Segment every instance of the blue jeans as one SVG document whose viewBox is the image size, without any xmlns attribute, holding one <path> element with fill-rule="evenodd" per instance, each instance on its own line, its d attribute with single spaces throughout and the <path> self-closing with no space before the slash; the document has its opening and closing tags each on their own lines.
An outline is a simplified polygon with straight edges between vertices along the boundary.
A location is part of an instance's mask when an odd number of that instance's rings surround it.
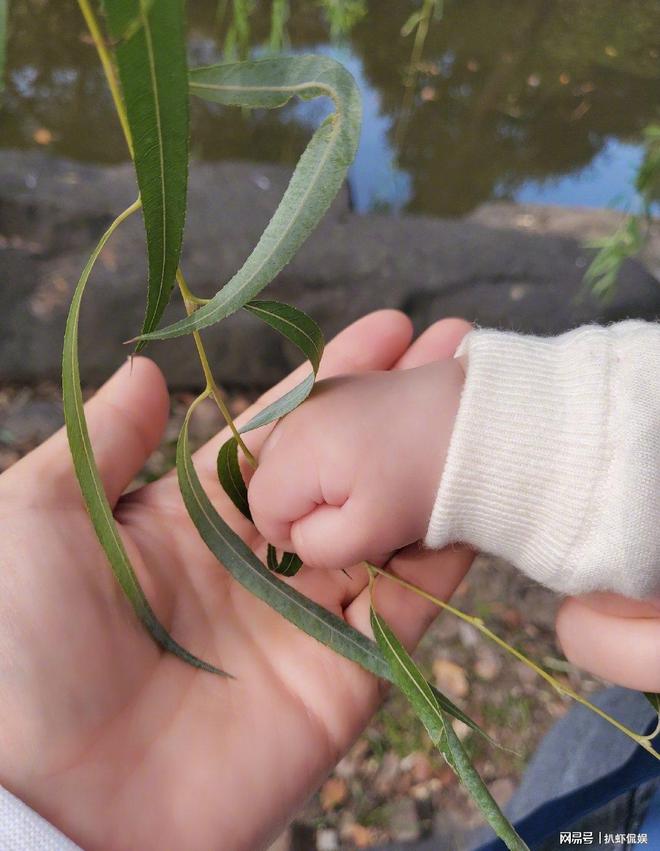
<svg viewBox="0 0 660 851">
<path fill-rule="evenodd" d="M 542 804 L 560 795 L 578 790 L 615 770 L 628 760 L 637 748 L 635 743 L 585 707 L 575 704 L 567 715 L 555 724 L 541 742 L 526 770 L 518 789 L 505 809 L 511 821 L 518 822 Z M 624 793 L 574 824 L 563 826 L 579 833 L 592 834 L 592 842 L 587 847 L 594 851 L 622 851 L 639 847 L 629 841 L 611 842 L 604 834 L 637 834 L 643 830 L 642 823 L 652 797 L 660 783 L 660 777 Z M 642 694 L 614 686 L 598 694 L 592 702 L 636 731 L 643 731 L 656 715 Z M 558 834 L 535 847 L 533 851 L 550 851 L 572 847 L 561 843 Z M 467 840 L 466 849 L 476 848 L 494 835 L 488 828 Z M 660 849 L 660 830 L 654 836 L 648 835 L 648 848 Z"/>
</svg>

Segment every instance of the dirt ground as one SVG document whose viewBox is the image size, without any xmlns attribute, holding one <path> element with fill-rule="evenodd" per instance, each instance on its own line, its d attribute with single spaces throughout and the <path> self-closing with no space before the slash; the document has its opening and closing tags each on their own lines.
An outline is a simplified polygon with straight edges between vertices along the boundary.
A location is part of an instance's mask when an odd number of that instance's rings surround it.
<svg viewBox="0 0 660 851">
<path fill-rule="evenodd" d="M 270 851 L 331 851 L 366 848 L 394 840 L 402 841 L 424 838 L 438 831 L 458 837 L 467 827 L 480 824 L 479 817 L 442 758 L 437 754 L 418 723 L 412 717 L 400 695 L 392 694 L 357 743 Z M 533 671 L 512 659 L 460 620 L 444 613 L 424 638 L 417 657 L 436 684 L 470 714 L 503 748 L 495 748 L 457 721 L 454 726 L 467 745 L 478 768 L 497 800 L 503 803 L 510 797 L 532 752 L 548 727 L 569 709 L 570 701 L 551 689 Z M 577 691 L 587 696 L 600 688 L 600 682 L 573 669 L 560 655 L 553 628 L 557 597 L 523 577 L 506 564 L 480 557 L 452 601 L 459 609 L 478 616 L 500 636 Z M 62 424 L 59 388 L 46 384 L 33 388 L 0 386 L 0 471 L 7 468 Z M 143 471 L 143 482 L 156 478 L 173 466 L 175 440 L 186 408 L 193 396 L 178 394 L 173 397 L 170 422 L 163 443 Z M 214 410 L 202 408 L 194 421 L 193 441 L 198 445 L 213 434 L 218 425 Z M 238 414 L 249 402 L 247 395 L 230 395 L 232 413 Z"/>
</svg>

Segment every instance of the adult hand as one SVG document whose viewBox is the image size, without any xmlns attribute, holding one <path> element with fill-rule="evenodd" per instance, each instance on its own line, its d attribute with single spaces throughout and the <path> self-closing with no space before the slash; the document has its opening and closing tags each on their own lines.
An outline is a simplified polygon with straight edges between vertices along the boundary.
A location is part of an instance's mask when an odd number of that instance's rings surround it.
<svg viewBox="0 0 660 851">
<path fill-rule="evenodd" d="M 238 851 L 262 847 L 282 828 L 360 733 L 380 700 L 377 679 L 295 628 L 232 580 L 203 544 L 187 515 L 173 474 L 123 497 L 122 493 L 161 439 L 168 415 L 168 394 L 161 374 L 151 361 L 139 357 L 119 371 L 85 408 L 98 465 L 130 558 L 159 619 L 183 646 L 234 674 L 235 680 L 223 679 L 190 667 L 157 647 L 135 617 L 113 577 L 92 530 L 72 470 L 65 434 L 60 432 L 0 477 L 0 666 L 0 782 L 88 850 L 169 849 Z M 327 346 L 322 375 L 410 367 L 451 355 L 470 326 L 455 319 L 437 323 L 410 347 L 411 323 L 400 313 L 382 310 L 352 325 Z M 350 574 L 302 569 L 290 583 L 358 628 L 367 632 L 369 602 L 364 571 L 356 568 Z M 469 567 L 473 555 L 464 549 L 404 552 L 391 561 L 393 570 L 447 599 Z M 428 603 L 392 584 L 379 582 L 378 608 L 411 647 L 436 613 Z M 226 498 L 215 476 L 215 454 L 228 435 L 224 432 L 195 455 L 201 481 L 221 513 L 260 556 L 266 544 Z M 300 369 L 256 404 L 262 406 L 301 379 Z M 251 449 L 257 453 L 269 430 L 251 435 Z"/>
<path fill-rule="evenodd" d="M 563 652 L 572 663 L 614 683 L 628 688 L 651 692 L 660 692 L 660 600 L 652 601 L 634 600 L 610 593 L 593 593 L 579 597 L 569 598 L 562 604 L 557 617 L 557 633 Z"/>
</svg>

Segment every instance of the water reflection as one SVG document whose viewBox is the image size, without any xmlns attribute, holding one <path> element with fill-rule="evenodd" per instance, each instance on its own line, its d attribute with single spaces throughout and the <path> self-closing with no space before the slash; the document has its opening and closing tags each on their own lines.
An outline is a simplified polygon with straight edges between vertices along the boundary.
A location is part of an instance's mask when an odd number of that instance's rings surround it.
<svg viewBox="0 0 660 851">
<path fill-rule="evenodd" d="M 288 29 L 292 50 L 316 48 L 334 52 L 349 66 L 361 84 L 365 99 L 365 128 L 352 179 L 353 195 L 358 208 L 403 208 L 431 214 L 462 214 L 488 199 L 505 198 L 564 203 L 606 204 L 619 195 L 619 203 L 631 200 L 628 179 L 638 159 L 641 130 L 659 116 L 660 3 L 655 0 L 627 0 L 624 16 L 619 0 L 447 0 L 443 22 L 431 26 L 405 115 L 405 81 L 410 78 L 411 38 L 401 38 L 401 26 L 416 6 L 411 0 L 370 0 L 366 17 L 355 26 L 342 48 L 329 47 L 328 27 L 316 2 L 292 2 Z M 0 117 L 0 146 L 25 148 L 47 143 L 54 151 L 82 160 L 110 162 L 125 158 L 122 140 L 95 56 L 74 3 L 57 4 L 39 0 L 15 0 L 11 5 L 8 82 Z M 193 149 L 199 159 L 242 158 L 293 163 L 305 145 L 316 107 L 308 104 L 277 112 L 257 111 L 249 114 L 196 103 L 193 109 Z M 197 61 L 212 61 L 217 55 L 215 25 L 216 0 L 197 0 L 189 6 L 192 54 Z M 251 25 L 256 44 L 268 41 L 270 2 L 260 2 Z"/>
</svg>

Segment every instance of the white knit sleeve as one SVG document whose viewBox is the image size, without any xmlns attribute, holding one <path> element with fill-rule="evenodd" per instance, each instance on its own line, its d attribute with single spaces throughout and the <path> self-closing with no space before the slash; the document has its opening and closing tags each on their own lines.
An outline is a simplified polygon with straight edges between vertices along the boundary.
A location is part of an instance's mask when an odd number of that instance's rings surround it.
<svg viewBox="0 0 660 851">
<path fill-rule="evenodd" d="M 551 339 L 490 330 L 475 330 L 466 336 L 455 356 L 467 356 L 466 379 L 443 474 L 427 532 L 426 545 L 435 548 L 461 541 L 512 562 L 527 575 L 560 592 L 571 594 L 608 589 L 634 598 L 660 594 L 660 324 L 628 321 L 607 327 L 587 326 Z"/>
<path fill-rule="evenodd" d="M 5 851 L 82 851 L 79 847 L 32 809 L 5 789 L 0 786 L 0 850 Z"/>
</svg>

